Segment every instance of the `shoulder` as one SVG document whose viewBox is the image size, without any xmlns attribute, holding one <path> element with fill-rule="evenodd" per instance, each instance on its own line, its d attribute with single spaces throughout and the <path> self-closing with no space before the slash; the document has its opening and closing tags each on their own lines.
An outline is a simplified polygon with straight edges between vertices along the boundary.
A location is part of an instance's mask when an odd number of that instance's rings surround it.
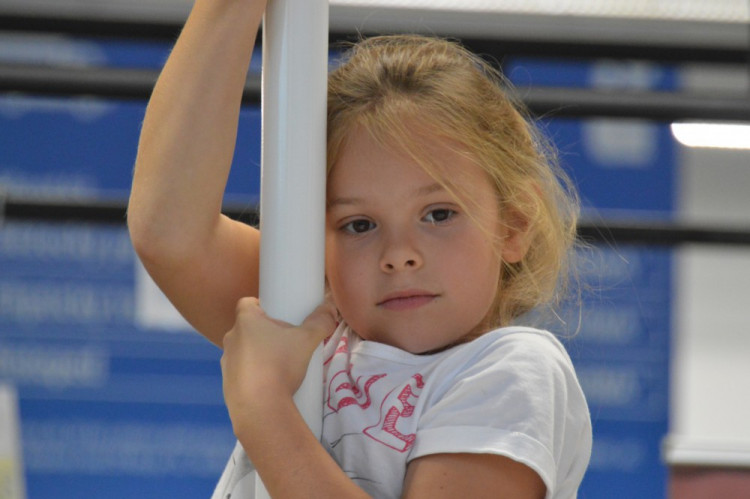
<svg viewBox="0 0 750 499">
<path fill-rule="evenodd" d="M 532 328 L 510 327 L 491 331 L 471 342 L 446 352 L 446 358 L 441 362 L 439 379 L 432 379 L 436 383 L 429 415 L 437 424 L 450 424 L 450 418 L 465 419 L 464 424 L 471 425 L 493 426 L 514 432 L 522 432 L 552 447 L 557 433 L 566 426 L 566 420 L 573 424 L 566 428 L 580 427 L 584 432 L 590 418 L 587 404 L 572 362 L 561 342 L 549 332 Z"/>
<path fill-rule="evenodd" d="M 494 330 L 487 333 L 471 342 L 461 345 L 449 352 L 447 360 L 452 358 L 455 362 L 463 363 L 467 372 L 475 375 L 485 369 L 496 376 L 503 375 L 515 378 L 546 376 L 559 376 L 575 378 L 575 371 L 571 360 L 561 342 L 548 331 L 525 327 L 508 327 Z"/>
<path fill-rule="evenodd" d="M 588 409 L 572 363 L 562 344 L 549 332 L 531 328 L 510 327 L 494 330 L 470 342 L 441 353 L 429 378 L 430 390 L 430 401 L 425 401 L 430 409 L 430 414 L 441 421 L 449 417 L 455 417 L 455 411 L 465 411 L 467 418 L 495 418 L 503 424 L 509 423 L 508 417 L 518 418 L 516 423 L 523 425 L 525 421 L 537 418 L 541 421 L 549 421 L 557 414 L 564 416 L 573 408 L 575 413 L 588 415 Z M 482 407 L 488 411 L 480 415 L 476 407 Z M 514 408 L 512 417 L 507 410 L 508 406 Z"/>
<path fill-rule="evenodd" d="M 491 331 L 471 342 L 446 352 L 449 358 L 444 365 L 452 365 L 443 374 L 439 388 L 433 393 L 421 421 L 422 429 L 415 456 L 444 452 L 477 452 L 507 456 L 529 466 L 542 477 L 550 492 L 571 492 L 577 488 L 587 465 L 591 448 L 591 427 L 588 407 L 570 358 L 559 340 L 549 332 L 530 328 L 512 327 Z"/>
<path fill-rule="evenodd" d="M 488 332 L 475 340 L 477 344 L 475 348 L 493 350 L 499 350 L 511 348 L 521 351 L 526 351 L 530 349 L 536 351 L 540 350 L 546 354 L 555 355 L 561 355 L 567 359 L 567 354 L 564 347 L 554 334 L 548 331 L 529 327 L 515 326 L 496 329 Z"/>
<path fill-rule="evenodd" d="M 465 356 L 460 369 L 455 371 L 455 377 L 449 384 L 448 393 L 453 392 L 460 397 L 468 396 L 480 389 L 480 396 L 487 397 L 489 403 L 494 400 L 498 409 L 512 404 L 523 411 L 525 417 L 549 421 L 558 415 L 564 417 L 573 414 L 588 419 L 588 407 L 573 364 L 562 343 L 552 334 L 543 330 L 521 327 L 510 327 L 491 331 L 467 345 L 464 353 L 455 352 Z"/>
</svg>

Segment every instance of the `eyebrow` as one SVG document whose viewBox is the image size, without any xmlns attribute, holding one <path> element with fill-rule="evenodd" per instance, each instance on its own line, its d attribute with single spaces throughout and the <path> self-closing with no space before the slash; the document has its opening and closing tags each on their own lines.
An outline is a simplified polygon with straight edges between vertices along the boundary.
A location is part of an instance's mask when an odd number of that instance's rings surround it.
<svg viewBox="0 0 750 499">
<path fill-rule="evenodd" d="M 444 186 L 437 182 L 435 182 L 416 189 L 413 193 L 413 196 L 421 197 L 429 195 L 433 193 L 445 190 Z M 363 198 L 351 197 L 338 197 L 326 203 L 328 208 L 345 205 L 355 205 L 363 203 Z"/>
</svg>

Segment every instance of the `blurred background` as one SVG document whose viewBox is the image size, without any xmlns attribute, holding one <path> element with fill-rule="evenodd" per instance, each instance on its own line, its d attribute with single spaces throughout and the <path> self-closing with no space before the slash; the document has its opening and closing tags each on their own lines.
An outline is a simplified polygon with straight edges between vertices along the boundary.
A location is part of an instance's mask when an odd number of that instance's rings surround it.
<svg viewBox="0 0 750 499">
<path fill-rule="evenodd" d="M 580 498 L 750 497 L 750 218 L 750 3 L 746 0 L 481 0 L 330 0 L 331 42 L 355 39 L 359 33 L 424 32 L 457 38 L 501 67 L 559 150 L 561 163 L 578 185 L 585 209 L 580 234 L 591 246 L 580 254 L 585 290 L 583 304 L 565 309 L 555 331 L 565 337 L 591 407 L 594 430 L 593 455 Z M 209 497 L 235 442 L 222 398 L 218 350 L 185 325 L 135 259 L 125 227 L 125 208 L 141 122 L 150 90 L 190 8 L 190 0 L 0 0 L 0 499 Z M 226 197 L 226 212 L 253 224 L 257 217 L 260 165 L 259 56 L 249 73 L 235 160 Z M 734 127 L 693 131 L 680 125 L 728 123 Z"/>
</svg>

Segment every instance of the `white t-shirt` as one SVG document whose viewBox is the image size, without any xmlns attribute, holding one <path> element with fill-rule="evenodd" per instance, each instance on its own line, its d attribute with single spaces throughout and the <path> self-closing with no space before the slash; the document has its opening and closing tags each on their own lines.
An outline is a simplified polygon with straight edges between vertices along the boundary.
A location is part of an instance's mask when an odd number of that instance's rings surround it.
<svg viewBox="0 0 750 499">
<path fill-rule="evenodd" d="M 491 331 L 474 340 L 432 355 L 415 355 L 385 344 L 362 340 L 342 323 L 325 345 L 323 431 L 321 442 L 351 479 L 374 498 L 400 498 L 407 463 L 412 459 L 435 453 L 481 453 L 503 455 L 527 465 L 538 473 L 547 487 L 547 498 L 574 499 L 589 461 L 592 439 L 589 411 L 569 357 L 558 340 L 548 332 L 530 328 L 512 327 Z M 232 464 L 240 459 L 233 454 L 213 498 L 242 497 L 231 484 L 242 478 Z"/>
</svg>

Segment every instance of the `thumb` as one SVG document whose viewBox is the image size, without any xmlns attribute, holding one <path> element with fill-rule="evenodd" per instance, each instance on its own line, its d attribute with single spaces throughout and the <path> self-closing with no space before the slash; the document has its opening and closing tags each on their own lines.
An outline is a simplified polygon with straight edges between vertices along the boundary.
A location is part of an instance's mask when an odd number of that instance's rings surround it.
<svg viewBox="0 0 750 499">
<path fill-rule="evenodd" d="M 331 304 L 326 302 L 315 308 L 304 320 L 301 326 L 315 335 L 321 341 L 331 335 L 337 325 L 337 309 Z"/>
</svg>

